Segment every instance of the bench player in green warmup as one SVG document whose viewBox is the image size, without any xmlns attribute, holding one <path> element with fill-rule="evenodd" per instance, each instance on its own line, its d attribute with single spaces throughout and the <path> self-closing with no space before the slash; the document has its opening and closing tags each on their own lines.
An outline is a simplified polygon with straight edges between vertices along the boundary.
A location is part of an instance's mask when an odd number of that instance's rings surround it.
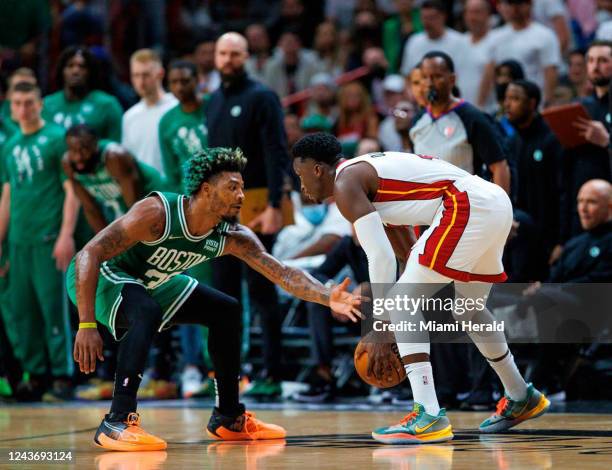
<svg viewBox="0 0 612 470">
<path fill-rule="evenodd" d="M 236 223 L 244 196 L 241 172 L 247 161 L 239 150 L 213 148 L 196 154 L 187 163 L 185 188 L 188 196 L 174 193 L 156 192 L 138 202 L 123 216 L 98 233 L 72 261 L 67 275 L 69 296 L 78 307 L 80 326 L 75 340 L 74 357 L 83 372 L 92 373 L 97 359 L 102 359 L 102 341 L 96 327 L 96 320 L 105 325 L 120 342 L 114 392 L 110 413 L 105 416 L 95 435 L 94 443 L 110 450 L 157 450 L 166 448 L 165 441 L 144 431 L 139 425 L 136 397 L 146 359 L 155 333 L 174 324 L 203 324 L 209 328 L 209 350 L 216 370 L 217 402 L 207 427 L 208 436 L 221 440 L 246 440 L 284 438 L 286 434 L 284 428 L 258 420 L 239 403 L 238 395 L 240 367 L 241 311 L 237 300 L 200 283 L 183 273 L 194 265 L 222 255 L 233 255 L 243 260 L 251 267 L 299 298 L 329 306 L 338 313 L 358 321 L 361 298 L 346 292 L 348 280 L 330 290 L 304 272 L 284 265 L 267 253 L 252 231 Z"/>
<path fill-rule="evenodd" d="M 104 139 L 99 139 L 94 129 L 84 123 L 70 128 L 66 133 L 67 151 L 62 163 L 68 179 L 72 181 L 74 190 L 82 205 L 88 223 L 96 233 L 121 216 L 141 198 L 152 191 L 165 189 L 165 181 L 156 169 L 135 159 L 126 149 L 116 142 Z"/>
</svg>

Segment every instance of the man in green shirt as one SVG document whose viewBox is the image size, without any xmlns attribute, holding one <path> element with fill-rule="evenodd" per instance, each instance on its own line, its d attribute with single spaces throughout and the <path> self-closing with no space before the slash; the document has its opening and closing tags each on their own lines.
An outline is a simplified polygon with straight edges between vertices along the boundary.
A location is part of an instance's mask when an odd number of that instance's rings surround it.
<svg viewBox="0 0 612 470">
<path fill-rule="evenodd" d="M 205 101 L 198 96 L 198 72 L 195 63 L 183 60 L 175 60 L 169 65 L 168 78 L 169 90 L 180 102 L 162 117 L 159 124 L 159 137 L 163 168 L 171 190 L 177 192 L 183 192 L 183 165 L 193 155 L 208 147 L 208 133 L 205 123 Z M 180 332 L 184 366 L 181 375 L 181 388 L 183 397 L 188 398 L 194 396 L 209 396 L 215 391 L 211 378 L 204 381 L 199 366 L 203 366 L 202 361 L 202 352 L 206 349 L 203 344 L 201 327 L 197 325 L 181 325 Z M 189 274 L 202 283 L 209 285 L 211 281 L 211 264 L 201 263 L 191 269 Z"/>
<path fill-rule="evenodd" d="M 0 105 L 0 119 L 5 127 L 11 130 L 11 133 L 19 127 L 17 123 L 13 119 L 11 115 L 10 104 L 10 94 L 15 84 L 21 82 L 28 82 L 37 85 L 37 80 L 33 71 L 26 67 L 21 67 L 14 71 L 7 80 L 7 90 L 5 94 L 5 98 Z M 0 142 L 1 145 L 4 142 Z"/>
<path fill-rule="evenodd" d="M 86 124 L 79 124 L 67 130 L 66 137 L 67 151 L 63 161 L 64 172 L 73 185 L 74 190 L 84 210 L 88 223 L 96 233 L 126 212 L 137 201 L 150 192 L 165 189 L 165 183 L 161 175 L 152 167 L 136 160 L 127 150 L 118 143 L 105 139 L 99 140 L 94 130 Z"/>
<path fill-rule="evenodd" d="M 87 124 L 95 130 L 100 138 L 121 141 L 121 131 L 122 109 L 117 99 L 113 96 L 96 89 L 97 73 L 95 63 L 95 59 L 90 51 L 81 47 L 68 47 L 59 58 L 57 83 L 63 89 L 44 98 L 43 117 L 47 121 L 56 123 L 67 129 L 76 124 Z"/>
<path fill-rule="evenodd" d="M 45 122 L 41 116 L 42 102 L 39 88 L 29 83 L 16 83 L 11 96 L 12 113 L 21 128 L 4 144 L 2 157 L 6 166 L 0 205 L 0 244 L 5 240 L 8 230 L 9 246 L 10 276 L 8 317 L 4 317 L 9 338 L 25 372 L 30 373 L 31 381 L 24 385 L 24 394 L 35 395 L 42 390 L 43 378 L 47 371 L 47 363 L 51 365 L 52 387 L 46 396 L 50 399 L 65 398 L 71 395 L 70 377 L 73 371 L 70 355 L 70 330 L 63 287 L 63 275 L 75 251 L 73 235 L 78 205 L 69 181 L 65 181 L 61 164 L 62 157 L 65 151 L 64 130 L 55 124 Z"/>
<path fill-rule="evenodd" d="M 183 184 L 183 164 L 194 154 L 208 147 L 208 133 L 205 122 L 205 109 L 206 103 L 197 96 L 197 67 L 190 61 L 178 60 L 171 63 L 169 67 L 168 78 L 169 89 L 180 102 L 176 106 L 168 111 L 162 118 L 159 125 L 159 137 L 164 171 L 170 187 L 173 191 L 182 192 Z"/>
</svg>

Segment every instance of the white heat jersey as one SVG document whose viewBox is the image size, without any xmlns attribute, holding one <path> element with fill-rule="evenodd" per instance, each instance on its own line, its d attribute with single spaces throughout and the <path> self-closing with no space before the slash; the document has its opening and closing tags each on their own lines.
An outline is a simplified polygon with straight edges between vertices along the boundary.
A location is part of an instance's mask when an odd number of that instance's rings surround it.
<svg viewBox="0 0 612 470">
<path fill-rule="evenodd" d="M 454 182 L 464 178 L 471 177 L 469 173 L 454 165 L 434 157 L 398 152 L 385 152 L 368 154 L 345 161 L 338 166 L 336 177 L 340 174 L 343 169 L 358 162 L 366 162 L 372 166 L 378 174 L 379 182 L 379 188 L 375 198 L 372 202 L 386 225 L 404 226 L 409 225 L 430 225 L 445 198 L 451 195 L 452 186 Z"/>
<path fill-rule="evenodd" d="M 502 188 L 449 163 L 434 157 L 398 152 L 385 152 L 368 154 L 345 161 L 337 167 L 336 179 L 346 167 L 364 161 L 374 168 L 378 176 L 378 190 L 372 201 L 384 224 L 388 226 L 429 226 L 421 235 L 412 249 L 407 265 L 407 273 L 416 264 L 422 265 L 450 279 L 461 281 L 501 282 L 506 279 L 502 263 L 503 248 L 512 222 L 512 208 L 510 200 Z"/>
</svg>

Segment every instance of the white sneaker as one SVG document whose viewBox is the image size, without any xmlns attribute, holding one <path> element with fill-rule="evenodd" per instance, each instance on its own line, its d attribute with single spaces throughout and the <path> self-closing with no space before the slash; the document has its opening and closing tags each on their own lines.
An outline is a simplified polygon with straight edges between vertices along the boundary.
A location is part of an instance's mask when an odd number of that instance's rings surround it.
<svg viewBox="0 0 612 470">
<path fill-rule="evenodd" d="M 181 375 L 181 384 L 182 394 L 183 398 L 190 398 L 202 388 L 202 381 L 203 377 L 198 368 L 193 366 L 186 367 Z"/>
</svg>

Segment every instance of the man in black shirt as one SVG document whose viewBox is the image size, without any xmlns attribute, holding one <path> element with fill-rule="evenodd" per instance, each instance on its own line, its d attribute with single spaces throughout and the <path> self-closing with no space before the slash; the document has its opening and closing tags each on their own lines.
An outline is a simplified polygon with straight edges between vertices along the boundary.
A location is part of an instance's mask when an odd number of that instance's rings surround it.
<svg viewBox="0 0 612 470">
<path fill-rule="evenodd" d="M 587 60 L 587 75 L 595 89 L 592 95 L 581 100 L 593 120 L 581 120 L 575 124 L 589 143 L 565 152 L 563 164 L 563 185 L 567 196 L 563 198 L 562 239 L 564 241 L 582 232 L 575 203 L 579 189 L 586 181 L 599 178 L 610 181 L 611 177 L 610 159 L 608 151 L 610 140 L 610 127 L 611 121 L 609 91 L 609 86 L 612 75 L 612 43 L 608 41 L 595 41 L 590 45 L 586 54 Z"/>
<path fill-rule="evenodd" d="M 559 184 L 562 149 L 560 144 L 538 112 L 541 96 L 540 88 L 534 83 L 526 80 L 518 80 L 511 83 L 506 90 L 504 105 L 506 116 L 518 132 L 509 141 L 510 157 L 516 170 L 515 179 L 512 183 L 514 207 L 524 211 L 531 216 L 537 229 L 537 237 L 544 245 L 546 250 L 544 263 L 547 263 L 554 247 L 560 243 L 560 208 L 559 199 L 560 189 Z"/>
<path fill-rule="evenodd" d="M 272 247 L 276 234 L 282 226 L 282 217 L 280 206 L 284 176 L 288 167 L 288 158 L 282 108 L 279 99 L 273 91 L 248 77 L 244 68 L 248 55 L 248 44 L 244 37 L 236 33 L 226 33 L 217 40 L 215 54 L 215 64 L 221 74 L 222 84 L 211 96 L 206 113 L 210 147 L 240 147 L 249 161 L 242 175 L 245 183 L 246 205 L 252 195 L 251 189 L 267 189 L 268 204 L 265 210 L 247 225 L 259 233 L 260 239 L 269 252 Z M 265 376 L 265 380 L 257 381 L 251 390 L 251 395 L 269 397 L 280 395 L 281 317 L 277 295 L 274 285 L 252 270 L 247 270 L 247 276 L 251 307 L 261 315 Z M 237 299 L 241 299 L 241 263 L 227 256 L 214 261 L 213 278 L 215 287 Z"/>
</svg>

